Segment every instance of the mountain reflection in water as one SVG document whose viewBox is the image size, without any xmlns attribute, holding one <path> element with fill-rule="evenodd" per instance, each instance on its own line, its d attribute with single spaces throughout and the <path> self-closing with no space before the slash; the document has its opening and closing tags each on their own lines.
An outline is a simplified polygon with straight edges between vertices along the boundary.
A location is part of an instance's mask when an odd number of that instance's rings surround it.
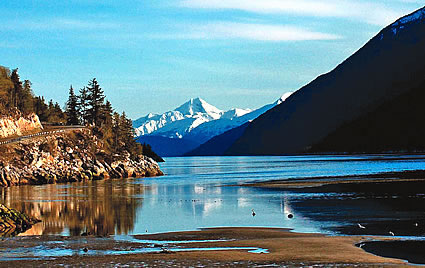
<svg viewBox="0 0 425 268">
<path fill-rule="evenodd" d="M 136 215 L 137 208 L 142 206 L 142 199 L 133 196 L 142 194 L 144 190 L 144 186 L 139 184 L 120 184 L 115 181 L 97 181 L 90 182 L 56 185 L 30 186 L 24 186 L 5 188 L 0 189 L 1 198 L 1 202 L 8 206 L 25 212 L 42 220 L 43 221 L 21 235 L 66 234 L 76 236 L 87 234 L 106 236 L 104 235 L 126 234 L 133 229 Z"/>
</svg>

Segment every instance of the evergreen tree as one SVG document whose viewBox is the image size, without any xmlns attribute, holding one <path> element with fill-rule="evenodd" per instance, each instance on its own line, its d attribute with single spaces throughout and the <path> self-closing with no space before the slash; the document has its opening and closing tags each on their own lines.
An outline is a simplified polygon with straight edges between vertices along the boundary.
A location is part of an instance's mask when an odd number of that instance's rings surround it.
<svg viewBox="0 0 425 268">
<path fill-rule="evenodd" d="M 12 107 L 17 107 L 19 110 L 19 107 L 21 103 L 19 102 L 20 98 L 19 98 L 22 94 L 23 89 L 18 72 L 18 69 L 14 69 L 12 72 L 11 76 L 10 78 L 14 86 L 10 93 L 10 103 Z"/>
<path fill-rule="evenodd" d="M 10 78 L 11 74 L 10 70 L 6 67 L 0 66 L 0 112 L 3 113 L 7 114 L 7 113 L 6 109 L 10 107 L 10 93 L 14 86 Z"/>
<path fill-rule="evenodd" d="M 120 139 L 121 135 L 121 129 L 120 124 L 121 120 L 120 119 L 120 115 L 116 112 L 113 113 L 112 122 L 112 146 L 111 151 L 115 153 L 119 153 L 121 147 L 121 143 Z"/>
<path fill-rule="evenodd" d="M 74 92 L 72 85 L 71 86 L 69 90 L 69 96 L 68 100 L 66 104 L 66 110 L 65 112 L 67 116 L 67 124 L 70 125 L 76 125 L 80 124 L 78 109 L 78 99 Z"/>
<path fill-rule="evenodd" d="M 85 125 L 88 123 L 89 115 L 89 106 L 88 91 L 86 87 L 84 87 L 80 89 L 78 99 L 78 108 L 77 110 L 79 111 L 80 121 L 81 122 Z"/>
<path fill-rule="evenodd" d="M 44 97 L 36 97 L 34 107 L 35 112 L 39 117 L 40 121 L 45 122 L 47 122 L 49 114 L 48 113 L 48 106 L 46 105 Z"/>
<path fill-rule="evenodd" d="M 102 122 L 101 118 L 102 114 L 102 109 L 104 106 L 104 100 L 105 98 L 104 93 L 102 89 L 95 78 L 91 79 L 93 80 L 90 80 L 87 88 L 88 92 L 88 101 L 89 107 L 88 111 L 89 117 L 89 123 L 93 123 L 96 126 L 100 126 Z"/>
<path fill-rule="evenodd" d="M 22 112 L 27 114 L 35 111 L 34 105 L 35 99 L 31 88 L 32 84 L 29 80 L 25 80 L 23 86 L 23 90 L 21 96 L 21 106 L 20 108 Z"/>
</svg>

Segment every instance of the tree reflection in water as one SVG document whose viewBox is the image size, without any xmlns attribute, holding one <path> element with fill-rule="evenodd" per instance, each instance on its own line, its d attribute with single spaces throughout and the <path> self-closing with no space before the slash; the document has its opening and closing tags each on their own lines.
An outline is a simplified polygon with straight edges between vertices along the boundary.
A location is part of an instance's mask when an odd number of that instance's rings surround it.
<svg viewBox="0 0 425 268">
<path fill-rule="evenodd" d="M 87 235 L 102 235 L 127 234 L 133 230 L 136 218 L 136 210 L 142 206 L 141 194 L 145 191 L 143 184 L 135 184 L 130 181 L 123 182 L 122 180 L 106 180 L 104 181 L 97 181 L 66 184 L 57 184 L 38 186 L 19 186 L 0 189 L 0 201 L 7 206 L 17 209 L 42 220 L 42 222 L 35 225 L 29 230 L 22 235 L 68 234 L 72 236 Z"/>
</svg>

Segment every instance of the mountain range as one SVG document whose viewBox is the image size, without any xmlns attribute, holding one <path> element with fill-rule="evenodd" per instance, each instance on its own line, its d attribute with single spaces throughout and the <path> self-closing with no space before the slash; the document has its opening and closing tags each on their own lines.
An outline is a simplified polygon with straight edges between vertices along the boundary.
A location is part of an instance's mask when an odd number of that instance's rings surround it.
<svg viewBox="0 0 425 268">
<path fill-rule="evenodd" d="M 425 122 L 425 115 L 420 108 L 422 104 L 425 81 L 425 7 L 398 20 L 381 31 L 359 50 L 329 73 L 322 75 L 290 96 L 286 101 L 263 114 L 247 126 L 242 135 L 225 151 L 225 155 L 277 155 L 310 152 L 330 152 L 335 151 L 354 152 L 399 151 L 423 148 L 421 127 L 415 127 Z"/>
<path fill-rule="evenodd" d="M 174 110 L 161 114 L 150 114 L 133 121 L 133 125 L 136 135 L 136 140 L 141 143 L 148 143 L 160 156 L 179 156 L 193 149 L 214 137 L 253 120 L 270 109 L 283 102 L 292 93 L 285 93 L 283 96 L 273 103 L 264 106 L 255 110 L 234 108 L 227 111 L 221 110 L 200 98 L 191 99 Z"/>
</svg>

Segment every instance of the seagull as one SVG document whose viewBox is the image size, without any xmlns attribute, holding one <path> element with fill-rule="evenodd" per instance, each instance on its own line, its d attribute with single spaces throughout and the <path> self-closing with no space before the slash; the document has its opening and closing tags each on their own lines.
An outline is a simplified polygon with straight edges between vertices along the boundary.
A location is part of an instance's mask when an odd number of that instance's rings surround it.
<svg viewBox="0 0 425 268">
<path fill-rule="evenodd" d="M 366 227 L 362 225 L 359 223 L 358 222 L 358 227 L 361 229 L 366 229 Z"/>
<path fill-rule="evenodd" d="M 389 234 L 393 236 L 395 236 L 395 234 L 391 231 L 389 231 Z"/>
<path fill-rule="evenodd" d="M 252 210 L 252 216 L 254 217 L 256 214 L 253 208 Z"/>
<path fill-rule="evenodd" d="M 418 223 L 413 224 L 417 227 L 418 227 Z"/>
</svg>

